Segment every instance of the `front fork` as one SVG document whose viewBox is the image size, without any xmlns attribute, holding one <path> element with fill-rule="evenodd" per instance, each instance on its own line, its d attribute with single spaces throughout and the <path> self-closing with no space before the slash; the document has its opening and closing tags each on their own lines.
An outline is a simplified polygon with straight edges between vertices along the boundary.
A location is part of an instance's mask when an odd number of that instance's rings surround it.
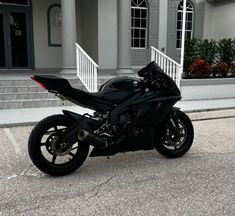
<svg viewBox="0 0 235 216">
<path fill-rule="evenodd" d="M 170 114 L 169 118 L 169 122 L 171 126 L 174 131 L 174 135 L 175 134 L 178 136 L 176 137 L 180 137 L 181 133 L 178 123 L 177 123 L 178 121 L 176 115 L 177 117 L 177 113 L 179 109 L 178 108 L 174 108 L 173 112 Z"/>
</svg>

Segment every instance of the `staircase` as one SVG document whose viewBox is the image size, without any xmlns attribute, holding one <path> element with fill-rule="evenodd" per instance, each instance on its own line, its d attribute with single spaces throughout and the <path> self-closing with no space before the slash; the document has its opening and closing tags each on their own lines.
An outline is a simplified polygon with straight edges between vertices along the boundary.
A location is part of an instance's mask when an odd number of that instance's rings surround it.
<svg viewBox="0 0 235 216">
<path fill-rule="evenodd" d="M 27 80 L 0 80 L 0 109 L 15 109 L 26 108 L 47 107 L 69 105 L 69 103 L 60 101 L 57 97 L 43 89 L 36 83 L 29 79 Z M 76 85 L 77 85 L 76 80 L 70 80 L 71 84 Z"/>
<path fill-rule="evenodd" d="M 30 108 L 49 107 L 66 106 L 70 106 L 75 105 L 68 101 L 62 101 L 57 97 L 54 94 L 50 93 L 42 88 L 36 83 L 29 78 L 20 80 L 21 79 L 14 79 L 0 79 L 0 110 L 7 109 L 15 109 Z M 86 91 L 86 89 L 80 80 L 76 78 L 69 78 L 68 80 L 71 85 L 75 88 L 81 89 Z M 98 81 L 98 87 L 108 79 L 106 78 L 100 78 Z"/>
</svg>

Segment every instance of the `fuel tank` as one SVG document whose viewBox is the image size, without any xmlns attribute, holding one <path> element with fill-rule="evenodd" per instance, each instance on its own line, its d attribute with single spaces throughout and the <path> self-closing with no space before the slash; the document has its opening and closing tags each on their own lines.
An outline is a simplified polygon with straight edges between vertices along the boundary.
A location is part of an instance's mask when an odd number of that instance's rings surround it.
<svg viewBox="0 0 235 216">
<path fill-rule="evenodd" d="M 109 80 L 100 87 L 99 92 L 100 93 L 101 93 L 104 99 L 109 101 L 113 103 L 119 104 L 120 103 L 126 99 L 133 95 L 140 90 L 141 87 L 140 82 L 141 84 L 141 79 L 129 77 L 117 77 L 110 80 Z"/>
</svg>

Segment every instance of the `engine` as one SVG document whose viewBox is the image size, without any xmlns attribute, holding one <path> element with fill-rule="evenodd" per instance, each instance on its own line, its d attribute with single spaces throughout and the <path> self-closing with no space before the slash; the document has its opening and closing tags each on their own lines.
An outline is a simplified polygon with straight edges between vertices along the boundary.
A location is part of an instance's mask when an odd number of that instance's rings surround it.
<svg viewBox="0 0 235 216">
<path fill-rule="evenodd" d="M 144 118 L 148 113 L 153 112 L 154 108 L 152 104 L 147 105 L 145 104 L 141 104 L 139 105 L 133 106 L 129 111 L 124 113 L 124 114 L 120 116 L 119 121 L 119 127 L 123 128 L 123 129 L 127 127 L 127 125 L 132 123 L 138 120 L 139 119 Z"/>
</svg>

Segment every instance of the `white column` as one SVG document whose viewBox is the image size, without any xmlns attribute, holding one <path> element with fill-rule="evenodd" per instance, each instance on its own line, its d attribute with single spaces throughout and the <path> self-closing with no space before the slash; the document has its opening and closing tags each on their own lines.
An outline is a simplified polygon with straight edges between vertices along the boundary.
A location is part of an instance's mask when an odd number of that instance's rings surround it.
<svg viewBox="0 0 235 216">
<path fill-rule="evenodd" d="M 159 3 L 159 8 L 160 6 L 159 13 L 159 42 L 158 49 L 163 52 L 166 53 L 167 43 L 167 30 L 168 24 L 167 26 L 168 20 L 168 1 L 164 0 L 160 0 Z"/>
<path fill-rule="evenodd" d="M 76 41 L 76 5 L 75 0 L 61 0 L 62 20 L 62 42 L 63 62 L 62 69 L 61 73 L 70 73 L 75 74 L 76 72 L 76 49 L 75 45 Z"/>
<path fill-rule="evenodd" d="M 181 66 L 181 73 L 180 71 L 181 75 L 183 73 L 184 59 L 185 43 L 185 35 L 186 31 L 185 33 L 186 27 L 186 6 L 187 0 L 184 0 L 183 3 L 183 19 L 182 34 L 182 40 L 181 44 L 182 42 L 181 53 L 181 58 L 180 62 Z"/>
<path fill-rule="evenodd" d="M 131 68 L 131 0 L 118 0 L 118 45 L 117 66 L 117 73 L 133 73 L 132 69 Z"/>
</svg>

